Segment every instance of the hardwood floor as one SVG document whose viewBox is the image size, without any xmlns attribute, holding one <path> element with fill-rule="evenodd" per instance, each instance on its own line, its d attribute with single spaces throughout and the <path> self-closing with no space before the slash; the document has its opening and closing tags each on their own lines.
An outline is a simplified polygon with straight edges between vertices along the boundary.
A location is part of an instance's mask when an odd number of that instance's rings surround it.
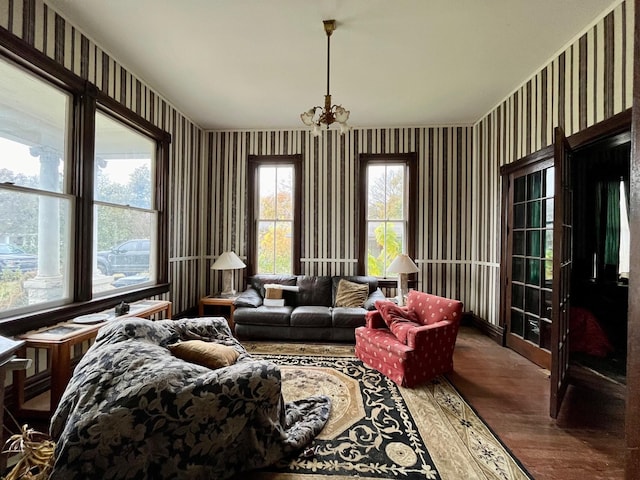
<svg viewBox="0 0 640 480">
<path fill-rule="evenodd" d="M 625 443 L 624 430 L 624 400 L 597 390 L 569 385 L 557 422 L 549 416 L 549 373 L 508 348 L 502 347 L 473 327 L 462 327 L 457 340 L 454 358 L 454 372 L 448 378 L 504 443 L 522 463 L 535 479 L 547 480 L 623 479 Z"/>
</svg>

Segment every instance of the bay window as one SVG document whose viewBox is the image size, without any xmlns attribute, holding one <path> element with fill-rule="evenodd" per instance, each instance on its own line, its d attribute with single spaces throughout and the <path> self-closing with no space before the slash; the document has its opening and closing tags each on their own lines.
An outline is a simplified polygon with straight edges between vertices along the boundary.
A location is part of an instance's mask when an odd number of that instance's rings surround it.
<svg viewBox="0 0 640 480">
<path fill-rule="evenodd" d="M 27 49 L 15 39 L 0 36 L 0 201 L 0 335 L 12 335 L 111 307 L 123 300 L 129 302 L 168 292 L 167 198 L 169 135 L 99 90 L 92 84 L 61 68 L 56 62 L 37 51 Z"/>
</svg>

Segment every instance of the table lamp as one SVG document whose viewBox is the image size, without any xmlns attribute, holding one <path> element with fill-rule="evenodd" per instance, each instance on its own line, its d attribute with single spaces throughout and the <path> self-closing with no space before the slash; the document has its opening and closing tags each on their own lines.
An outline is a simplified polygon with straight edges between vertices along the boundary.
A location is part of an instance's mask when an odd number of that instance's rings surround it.
<svg viewBox="0 0 640 480">
<path fill-rule="evenodd" d="M 241 269 L 246 267 L 245 263 L 232 251 L 227 251 L 220 255 L 211 267 L 212 270 L 222 270 L 222 287 L 221 296 L 226 297 L 233 296 L 237 293 L 234 287 L 234 270 Z"/>
<path fill-rule="evenodd" d="M 408 274 L 418 272 L 419 269 L 407 254 L 399 254 L 392 262 L 387 269 L 387 272 L 392 273 L 397 273 L 398 275 L 397 298 L 399 306 L 404 306 L 405 304 L 404 296 L 408 293 Z"/>
</svg>

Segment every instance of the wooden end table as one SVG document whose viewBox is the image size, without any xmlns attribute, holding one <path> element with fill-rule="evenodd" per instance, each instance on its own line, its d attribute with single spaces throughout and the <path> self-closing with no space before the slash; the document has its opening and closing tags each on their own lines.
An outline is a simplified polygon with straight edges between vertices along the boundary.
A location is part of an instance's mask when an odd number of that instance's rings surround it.
<svg viewBox="0 0 640 480">
<path fill-rule="evenodd" d="M 204 316 L 204 310 L 206 305 L 211 306 L 216 306 L 227 307 L 229 310 L 228 322 L 231 332 L 234 333 L 235 331 L 235 326 L 233 316 L 235 310 L 234 301 L 236 300 L 237 296 L 224 297 L 220 296 L 210 295 L 211 296 L 201 297 L 199 304 L 199 316 L 202 317 Z"/>
</svg>

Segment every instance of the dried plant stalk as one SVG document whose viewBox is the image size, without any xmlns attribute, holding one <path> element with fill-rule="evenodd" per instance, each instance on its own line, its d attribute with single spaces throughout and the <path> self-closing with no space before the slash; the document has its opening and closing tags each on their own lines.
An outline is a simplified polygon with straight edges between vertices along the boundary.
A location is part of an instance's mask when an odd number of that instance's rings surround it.
<svg viewBox="0 0 640 480">
<path fill-rule="evenodd" d="M 5 478 L 5 480 L 17 480 L 21 479 L 30 480 L 46 480 L 49 476 L 53 467 L 55 444 L 48 435 L 29 428 L 26 424 L 22 426 L 21 433 L 12 435 L 7 441 L 4 449 L 2 453 L 7 454 L 20 454 L 20 459 Z"/>
</svg>

